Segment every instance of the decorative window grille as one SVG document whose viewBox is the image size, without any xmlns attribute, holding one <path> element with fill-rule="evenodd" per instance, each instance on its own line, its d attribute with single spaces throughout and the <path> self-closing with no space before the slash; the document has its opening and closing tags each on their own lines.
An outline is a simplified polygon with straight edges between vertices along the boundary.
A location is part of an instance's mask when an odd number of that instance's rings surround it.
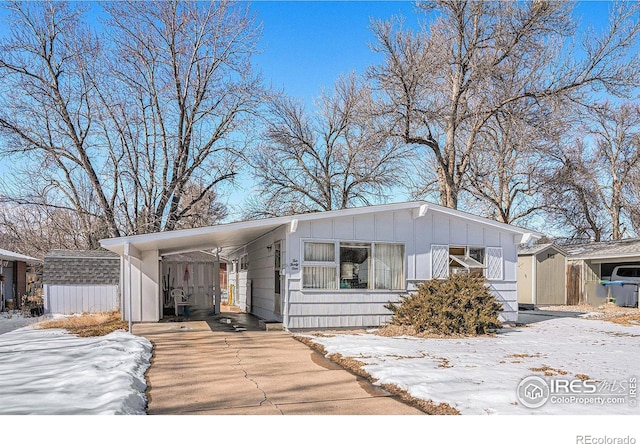
<svg viewBox="0 0 640 444">
<path fill-rule="evenodd" d="M 431 251 L 432 279 L 445 278 L 449 275 L 449 245 L 431 245 Z"/>
<path fill-rule="evenodd" d="M 498 247 L 487 247 L 486 250 L 487 263 L 486 278 L 490 280 L 503 280 L 503 261 L 502 248 Z"/>
</svg>

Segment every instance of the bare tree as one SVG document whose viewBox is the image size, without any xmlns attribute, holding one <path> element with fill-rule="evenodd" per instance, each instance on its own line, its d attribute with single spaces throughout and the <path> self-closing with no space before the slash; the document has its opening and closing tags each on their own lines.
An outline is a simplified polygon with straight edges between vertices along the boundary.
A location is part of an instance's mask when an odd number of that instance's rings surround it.
<svg viewBox="0 0 640 444">
<path fill-rule="evenodd" d="M 119 201 L 129 226 L 139 232 L 175 229 L 190 208 L 215 195 L 216 186 L 233 178 L 238 169 L 237 142 L 241 129 L 250 113 L 256 108 L 260 87 L 257 77 L 252 74 L 250 60 L 258 35 L 249 13 L 241 4 L 230 1 L 206 3 L 172 1 L 168 2 L 115 2 L 108 7 L 111 34 L 116 50 L 110 66 L 116 83 L 124 86 L 114 94 L 106 93 L 102 96 L 105 112 L 104 134 L 114 133 L 109 142 L 117 146 L 125 169 L 136 174 L 120 174 L 119 184 L 128 197 Z M 195 181 L 201 185 L 200 193 L 186 193 L 189 183 Z"/>
<path fill-rule="evenodd" d="M 0 101 L 0 134 L 5 142 L 3 153 L 28 157 L 36 173 L 43 168 L 52 170 L 51 176 L 43 185 L 56 187 L 70 209 L 76 212 L 85 231 L 90 227 L 79 183 L 86 181 L 91 185 L 91 197 L 100 205 L 101 216 L 109 227 L 109 234 L 116 237 L 120 234 L 113 205 L 115 188 L 106 186 L 95 159 L 100 149 L 91 143 L 90 135 L 94 124 L 92 117 L 92 87 L 81 67 L 81 57 L 99 58 L 100 46 L 84 29 L 81 20 L 83 9 L 59 2 L 41 4 L 12 2 L 4 6 L 9 10 L 12 23 L 9 36 L 0 41 L 0 79 L 4 93 Z"/>
<path fill-rule="evenodd" d="M 476 138 L 476 146 L 471 154 L 465 180 L 465 190 L 470 195 L 466 206 L 470 208 L 478 207 L 479 212 L 504 223 L 522 222 L 532 215 L 544 209 L 544 202 L 541 198 L 541 192 L 545 185 L 544 179 L 548 165 L 546 154 L 558 136 L 554 131 L 560 126 L 562 121 L 553 117 L 549 110 L 533 112 L 527 107 L 523 108 L 512 104 L 493 116 L 487 122 Z"/>
<path fill-rule="evenodd" d="M 604 90 L 612 94 L 628 94 L 628 86 L 638 86 L 639 66 L 638 55 L 628 52 L 640 29 L 638 18 L 639 4 L 614 4 L 608 31 L 599 37 L 591 30 L 585 35 L 581 49 L 584 55 L 580 56 L 568 46 L 575 36 L 575 20 L 572 14 L 573 3 L 544 1 L 508 2 L 442 0 L 421 2 L 419 6 L 430 20 L 417 32 L 403 29 L 399 20 L 373 23 L 373 29 L 377 42 L 373 49 L 385 58 L 380 65 L 371 67 L 368 74 L 377 84 L 380 95 L 378 114 L 387 116 L 390 122 L 389 133 L 407 143 L 427 149 L 426 155 L 434 158 L 441 204 L 456 208 L 478 140 L 489 122 L 511 104 L 524 102 L 530 107 L 551 102 L 559 106 L 563 103 L 583 102 L 591 90 Z"/>
<path fill-rule="evenodd" d="M 562 224 L 573 227 L 574 235 L 581 236 L 587 235 L 597 240 L 611 239 L 619 240 L 629 234 L 629 221 L 636 213 L 633 188 L 640 164 L 640 107 L 634 104 L 624 104 L 617 106 L 605 103 L 591 109 L 584 115 L 583 122 L 579 129 L 580 135 L 572 145 L 566 146 L 556 152 L 556 157 L 560 162 L 560 166 L 550 178 L 547 196 L 549 210 Z"/>
<path fill-rule="evenodd" d="M 219 223 L 228 215 L 227 210 L 225 205 L 219 201 L 215 188 L 211 188 L 199 183 L 188 183 L 185 187 L 182 201 L 182 205 L 179 209 L 180 216 L 177 223 L 176 228 L 194 228 L 212 225 Z"/>
<path fill-rule="evenodd" d="M 10 34 L 0 41 L 0 136 L 4 142 L 0 153 L 23 169 L 30 182 L 25 188 L 18 179 L 6 190 L 12 201 L 74 212 L 81 230 L 89 236 L 98 219 L 107 228 L 106 237 L 174 229 L 185 224 L 210 223 L 219 219 L 210 210 L 223 208 L 210 202 L 218 185 L 232 179 L 237 169 L 236 150 L 241 142 L 241 127 L 255 106 L 260 87 L 249 63 L 259 34 L 245 5 L 233 2 L 117 2 L 104 5 L 109 15 L 105 26 L 92 29 L 83 21 L 84 8 L 78 4 L 53 1 L 41 3 L 17 2 L 5 4 L 11 21 Z M 209 217 L 193 218 L 193 210 L 203 204 Z"/>
<path fill-rule="evenodd" d="M 104 226 L 95 225 L 90 233 L 86 231 L 75 212 L 51 207 L 52 206 L 4 204 L 0 213 L 0 245 L 4 248 L 34 257 L 43 258 L 46 253 L 54 249 L 94 249 L 99 248 L 98 240 L 105 237 L 108 232 Z"/>
<path fill-rule="evenodd" d="M 369 90 L 358 85 L 354 75 L 338 79 L 333 92 L 322 94 L 316 104 L 317 113 L 311 116 L 299 102 L 289 98 L 278 97 L 272 100 L 263 143 L 250 159 L 258 185 L 259 198 L 253 201 L 250 210 L 250 216 L 257 217 L 340 209 L 384 200 L 384 192 L 401 180 L 399 166 L 408 153 L 392 141 L 388 140 L 380 128 L 380 122 L 367 117 L 365 110 L 370 102 Z"/>
</svg>

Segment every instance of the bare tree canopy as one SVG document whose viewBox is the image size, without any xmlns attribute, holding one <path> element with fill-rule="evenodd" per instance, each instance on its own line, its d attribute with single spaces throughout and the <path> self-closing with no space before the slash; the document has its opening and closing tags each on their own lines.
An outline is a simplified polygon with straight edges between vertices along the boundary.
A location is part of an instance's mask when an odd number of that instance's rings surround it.
<svg viewBox="0 0 640 444">
<path fill-rule="evenodd" d="M 259 217 L 340 209 L 384 200 L 384 193 L 399 182 L 401 172 L 399 168 L 408 152 L 395 141 L 388 139 L 380 127 L 380 122 L 370 118 L 366 112 L 371 100 L 368 89 L 358 84 L 354 75 L 338 79 L 333 92 L 322 94 L 316 104 L 317 114 L 310 114 L 298 101 L 280 96 L 271 100 L 263 143 L 249 159 L 257 179 L 260 197 L 254 201 L 249 215 Z"/>
<path fill-rule="evenodd" d="M 13 183 L 6 183 L 7 195 L 15 202 L 68 209 L 79 218 L 81 229 L 89 232 L 98 219 L 105 226 L 108 237 L 170 229 L 195 223 L 193 212 L 200 204 L 222 212 L 199 218 L 197 223 L 208 224 L 218 220 L 225 209 L 211 201 L 218 185 L 233 178 L 237 169 L 234 153 L 242 141 L 241 127 L 256 105 L 261 88 L 250 64 L 259 33 L 245 5 L 231 1 L 209 2 L 116 2 L 102 4 L 108 16 L 103 26 L 89 25 L 84 19 L 85 10 L 80 4 L 53 1 L 41 3 L 17 2 L 2 4 L 9 10 L 10 34 L 0 41 L 0 137 L 4 143 L 1 152 L 20 166 L 21 173 Z M 29 184 L 24 186 L 24 176 L 29 177 Z"/>
<path fill-rule="evenodd" d="M 559 135 L 557 126 L 561 120 L 553 118 L 550 112 L 533 112 L 527 107 L 523 108 L 512 104 L 493 116 L 486 123 L 478 134 L 464 182 L 467 197 L 466 206 L 503 223 L 523 222 L 531 215 L 545 208 L 541 193 L 545 186 L 546 169 L 549 165 L 546 158 L 548 150 L 557 143 Z"/>
<path fill-rule="evenodd" d="M 608 29 L 600 36 L 589 30 L 578 49 L 571 46 L 576 34 L 576 21 L 572 14 L 573 3 L 544 1 L 508 2 L 442 0 L 421 2 L 419 6 L 426 15 L 427 20 L 421 30 L 416 32 L 403 29 L 401 20 L 379 21 L 372 24 L 376 42 L 372 49 L 383 56 L 384 61 L 368 71 L 369 78 L 375 81 L 380 96 L 378 113 L 389 118 L 389 134 L 417 147 L 424 147 L 428 166 L 435 163 L 440 201 L 444 206 L 457 207 L 460 192 L 464 189 L 467 176 L 478 141 L 485 129 L 506 107 L 521 104 L 535 113 L 536 106 L 554 106 L 557 110 L 567 103 L 586 102 L 593 91 L 605 91 L 610 94 L 624 95 L 639 84 L 640 68 L 638 54 L 630 51 L 640 29 L 638 18 L 640 3 L 614 3 Z"/>
<path fill-rule="evenodd" d="M 637 202 L 634 198 L 640 164 L 640 107 L 628 103 L 617 106 L 604 103 L 585 112 L 580 126 L 574 129 L 574 139 L 555 149 L 553 154 L 558 165 L 545 179 L 547 183 L 545 191 L 548 211 L 552 221 L 563 227 L 570 227 L 570 237 L 591 238 L 597 241 L 610 239 L 619 241 L 633 229 L 631 222 L 637 215 Z"/>
</svg>

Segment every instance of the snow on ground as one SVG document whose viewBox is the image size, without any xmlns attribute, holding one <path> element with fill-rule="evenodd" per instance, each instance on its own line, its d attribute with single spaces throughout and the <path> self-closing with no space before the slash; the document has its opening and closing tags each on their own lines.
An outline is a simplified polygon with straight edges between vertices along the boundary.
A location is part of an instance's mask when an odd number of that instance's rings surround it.
<svg viewBox="0 0 640 444">
<path fill-rule="evenodd" d="M 10 312 L 0 312 L 0 334 L 1 334 L 17 329 L 36 322 L 43 319 L 43 317 L 24 317 L 22 312 L 8 311 Z"/>
<path fill-rule="evenodd" d="M 423 339 L 411 337 L 384 337 L 373 334 L 339 334 L 327 337 L 312 337 L 313 341 L 324 346 L 328 355 L 338 353 L 345 357 L 351 357 L 366 364 L 363 369 L 381 384 L 395 384 L 414 397 L 449 404 L 464 414 L 640 414 L 640 410 L 629 389 L 631 378 L 640 376 L 640 326 L 624 326 L 605 321 L 574 318 L 553 318 L 527 326 L 504 329 L 494 337 L 482 337 L 458 339 Z M 597 381 L 586 383 L 596 387 L 597 396 L 578 395 L 580 402 L 559 390 L 540 408 L 527 408 L 517 399 L 517 388 L 522 379 L 532 375 L 540 376 L 548 383 L 556 379 L 575 380 L 579 391 L 595 390 L 584 385 L 575 375 Z M 619 404 L 596 404 L 596 402 L 623 402 Z"/>
<path fill-rule="evenodd" d="M 72 335 L 61 329 L 39 329 L 27 326 L 0 335 L 0 414 L 44 414 L 49 415 L 72 414 L 144 414 L 146 406 L 146 384 L 144 374 L 150 364 L 152 345 L 147 339 L 135 336 L 123 331 L 117 331 L 104 336 L 83 338 Z M 0 318 L 0 333 L 20 324 L 18 320 Z"/>
</svg>

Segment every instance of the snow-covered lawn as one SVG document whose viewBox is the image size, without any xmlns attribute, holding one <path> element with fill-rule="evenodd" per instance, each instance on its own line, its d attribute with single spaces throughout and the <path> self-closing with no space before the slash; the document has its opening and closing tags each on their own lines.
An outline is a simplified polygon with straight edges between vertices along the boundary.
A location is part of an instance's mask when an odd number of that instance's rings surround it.
<svg viewBox="0 0 640 444">
<path fill-rule="evenodd" d="M 521 327 L 504 329 L 494 337 L 483 337 L 459 339 L 422 339 L 410 337 L 384 337 L 373 334 L 337 334 L 326 337 L 312 337 L 314 342 L 323 346 L 328 355 L 337 353 L 345 357 L 350 357 L 366 364 L 363 369 L 380 384 L 395 384 L 414 397 L 440 403 L 447 403 L 464 414 L 640 414 L 640 410 L 629 386 L 640 374 L 640 326 L 624 326 L 605 321 L 575 318 L 553 318 Z M 517 388 L 522 379 L 532 375 L 540 376 L 546 383 L 556 379 L 575 380 L 576 389 L 567 394 L 563 388 L 550 394 L 547 403 L 538 408 L 527 408 L 517 399 Z M 577 391 L 591 391 L 596 386 L 597 393 L 592 404 L 584 404 L 586 398 L 579 394 L 580 401 L 570 398 Z M 611 395 L 622 396 L 621 404 L 596 404 L 597 399 L 611 399 Z M 583 385 L 581 378 L 597 381 Z"/>
<path fill-rule="evenodd" d="M 17 328 L 29 323 L 32 319 L 13 316 L 9 318 L 0 317 L 0 414 L 44 414 L 48 415 L 69 414 L 144 414 L 146 406 L 146 385 L 144 374 L 150 364 L 152 345 L 147 339 L 135 336 L 123 331 L 116 331 L 105 336 L 83 338 L 72 335 L 61 329 L 36 329 L 33 325 Z"/>
</svg>

